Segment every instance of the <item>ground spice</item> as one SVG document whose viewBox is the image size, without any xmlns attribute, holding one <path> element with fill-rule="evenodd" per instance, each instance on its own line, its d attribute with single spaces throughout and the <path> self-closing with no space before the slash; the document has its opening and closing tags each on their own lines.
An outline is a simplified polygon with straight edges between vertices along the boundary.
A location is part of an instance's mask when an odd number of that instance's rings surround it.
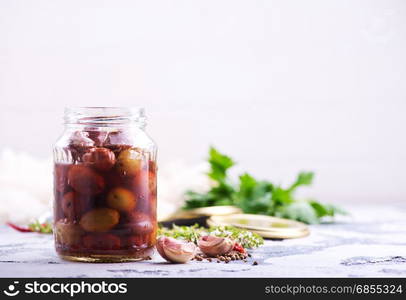
<svg viewBox="0 0 406 300">
<path fill-rule="evenodd" d="M 246 252 L 242 253 L 234 250 L 229 253 L 223 255 L 219 255 L 215 257 L 210 257 L 202 253 L 199 253 L 192 259 L 197 261 L 201 261 L 205 260 L 209 262 L 213 262 L 222 263 L 220 262 L 228 263 L 232 261 L 236 261 L 241 260 L 245 262 L 246 264 L 248 257 L 252 257 Z"/>
</svg>

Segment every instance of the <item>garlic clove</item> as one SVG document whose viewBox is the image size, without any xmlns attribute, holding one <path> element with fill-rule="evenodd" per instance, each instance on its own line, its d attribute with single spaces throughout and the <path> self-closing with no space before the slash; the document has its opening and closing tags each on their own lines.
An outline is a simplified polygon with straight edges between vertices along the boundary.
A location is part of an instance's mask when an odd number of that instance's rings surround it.
<svg viewBox="0 0 406 300">
<path fill-rule="evenodd" d="M 173 238 L 167 237 L 160 237 L 157 242 L 156 246 L 159 254 L 166 260 L 173 263 L 186 263 L 192 259 L 195 256 L 197 248 L 194 243 L 181 241 Z"/>
<path fill-rule="evenodd" d="M 166 237 L 161 237 L 157 239 L 156 248 L 158 252 L 161 256 L 163 258 L 166 260 L 169 260 L 165 253 L 164 248 L 164 243 L 166 239 Z"/>
<path fill-rule="evenodd" d="M 229 253 L 233 248 L 235 243 L 228 238 L 219 237 L 208 235 L 201 237 L 198 242 L 198 246 L 203 253 L 209 256 L 213 256 L 222 255 Z"/>
</svg>

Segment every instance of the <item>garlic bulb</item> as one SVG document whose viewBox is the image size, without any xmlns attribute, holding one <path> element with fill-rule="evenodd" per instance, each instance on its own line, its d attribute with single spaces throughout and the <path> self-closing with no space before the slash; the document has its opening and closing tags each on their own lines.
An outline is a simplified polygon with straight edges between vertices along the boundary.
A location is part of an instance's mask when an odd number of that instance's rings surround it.
<svg viewBox="0 0 406 300">
<path fill-rule="evenodd" d="M 198 242 L 198 245 L 201 251 L 205 254 L 209 256 L 213 256 L 222 255 L 229 253 L 233 248 L 234 246 L 234 242 L 227 238 L 219 237 L 208 235 L 206 236 L 202 236 Z"/>
<path fill-rule="evenodd" d="M 172 238 L 163 236 L 158 239 L 156 247 L 160 255 L 166 260 L 173 263 L 185 263 L 191 260 L 195 256 L 197 248 L 195 244 L 191 242 L 185 242 Z"/>
</svg>

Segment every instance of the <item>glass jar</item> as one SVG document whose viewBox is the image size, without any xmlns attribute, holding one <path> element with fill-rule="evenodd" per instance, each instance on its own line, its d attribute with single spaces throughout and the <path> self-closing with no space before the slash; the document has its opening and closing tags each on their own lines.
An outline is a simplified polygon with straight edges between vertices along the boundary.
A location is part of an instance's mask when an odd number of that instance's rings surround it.
<svg viewBox="0 0 406 300">
<path fill-rule="evenodd" d="M 60 257 L 69 260 L 91 262 L 112 262 L 135 261 L 149 258 L 156 242 L 157 223 L 156 218 L 156 178 L 157 174 L 156 157 L 156 146 L 145 132 L 145 118 L 143 109 L 107 107 L 84 107 L 65 109 L 65 130 L 54 146 L 54 234 L 56 250 Z"/>
</svg>

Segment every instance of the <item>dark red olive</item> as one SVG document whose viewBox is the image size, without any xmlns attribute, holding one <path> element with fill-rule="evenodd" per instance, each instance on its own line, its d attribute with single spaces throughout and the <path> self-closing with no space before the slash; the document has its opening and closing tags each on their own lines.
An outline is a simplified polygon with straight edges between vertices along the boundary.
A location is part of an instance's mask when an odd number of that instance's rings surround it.
<svg viewBox="0 0 406 300">
<path fill-rule="evenodd" d="M 100 193 L 104 189 L 105 183 L 103 177 L 101 176 L 91 169 L 85 166 L 78 165 L 74 165 L 70 167 L 68 174 L 68 184 L 76 191 L 82 194 L 89 195 L 95 195 Z"/>
<path fill-rule="evenodd" d="M 72 145 L 80 147 L 89 147 L 94 145 L 94 144 L 93 140 L 89 138 L 89 133 L 84 131 L 74 131 L 70 137 L 69 144 L 70 145 Z"/>
<path fill-rule="evenodd" d="M 84 132 L 86 132 L 88 137 L 89 138 L 94 142 L 94 146 L 101 147 L 99 146 L 103 146 L 106 141 L 107 137 L 108 139 L 109 132 L 105 131 L 101 131 L 97 128 L 87 127 Z"/>
<path fill-rule="evenodd" d="M 143 171 L 138 174 L 140 175 L 136 177 L 135 181 L 136 187 L 140 195 L 156 194 L 157 185 L 156 174 L 155 172 L 148 170 Z"/>
<path fill-rule="evenodd" d="M 67 219 L 72 220 L 79 220 L 82 214 L 86 212 L 90 207 L 90 200 L 88 197 L 79 195 L 75 192 L 71 191 L 63 195 L 62 202 L 61 206 L 64 214 Z"/>
<path fill-rule="evenodd" d="M 85 165 L 90 167 L 94 167 L 96 169 L 100 171 L 105 171 L 109 170 L 114 166 L 115 162 L 115 157 L 114 153 L 110 150 L 106 148 L 92 148 L 86 153 L 82 156 L 82 159 Z"/>
<path fill-rule="evenodd" d="M 149 171 L 148 174 L 148 185 L 150 194 L 156 195 L 157 191 L 157 177 L 155 172 L 151 171 Z"/>
<path fill-rule="evenodd" d="M 108 133 L 105 144 L 108 145 L 131 145 L 131 139 L 128 133 L 121 131 L 116 131 Z"/>
<path fill-rule="evenodd" d="M 137 198 L 137 209 L 146 212 L 150 212 L 152 207 L 156 206 L 156 195 L 157 191 L 156 182 L 156 173 L 147 170 L 143 170 L 135 177 L 134 182 L 134 191 Z"/>
<path fill-rule="evenodd" d="M 76 162 L 82 162 L 82 157 L 84 153 L 85 153 L 94 146 L 94 142 L 89 138 L 89 134 L 87 132 L 83 131 L 77 131 L 73 132 L 70 138 L 69 144 L 65 149 L 65 151 L 68 151 L 72 157 L 73 161 Z"/>
<path fill-rule="evenodd" d="M 135 211 L 128 214 L 127 213 L 127 218 L 128 222 L 124 225 L 129 231 L 130 232 L 136 234 L 146 234 L 151 233 L 154 229 L 154 224 L 151 218 L 146 214 L 139 212 Z"/>
<path fill-rule="evenodd" d="M 68 170 L 70 165 L 64 164 L 56 164 L 54 170 L 54 186 L 57 192 L 62 192 L 66 191 L 67 185 L 67 176 Z"/>
<path fill-rule="evenodd" d="M 123 242 L 123 246 L 127 247 L 128 248 L 137 248 L 146 247 L 148 246 L 148 242 L 149 240 L 148 235 L 133 235 L 125 237 L 124 236 Z"/>
<path fill-rule="evenodd" d="M 98 250 L 116 250 L 120 248 L 121 246 L 121 242 L 120 238 L 112 234 L 90 234 L 83 236 L 82 241 L 83 245 L 86 249 L 93 250 L 91 249 Z"/>
</svg>

